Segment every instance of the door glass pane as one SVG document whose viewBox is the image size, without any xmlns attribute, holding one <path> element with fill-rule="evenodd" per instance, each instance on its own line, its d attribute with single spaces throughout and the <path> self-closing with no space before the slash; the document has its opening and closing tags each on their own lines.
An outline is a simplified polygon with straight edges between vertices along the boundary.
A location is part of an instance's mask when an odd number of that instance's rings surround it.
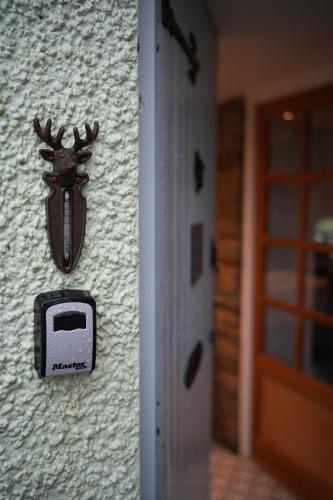
<svg viewBox="0 0 333 500">
<path fill-rule="evenodd" d="M 322 312 L 333 315 L 333 253 L 323 253 L 312 251 L 308 251 L 305 256 L 304 304 L 305 308 L 313 309 Z"/>
<path fill-rule="evenodd" d="M 301 130 L 302 118 L 300 114 L 287 111 L 282 114 L 282 116 L 271 119 L 268 125 L 268 169 L 273 172 L 280 171 L 288 171 L 290 172 L 299 170 L 300 166 L 301 138 Z"/>
<path fill-rule="evenodd" d="M 329 180 L 321 180 L 319 181 L 314 181 L 310 182 L 308 187 L 309 191 L 308 220 L 307 229 L 308 239 L 319 242 L 324 242 L 333 244 L 333 181 Z"/>
<path fill-rule="evenodd" d="M 325 109 L 321 109 L 313 110 L 310 116 L 310 145 L 311 159 L 310 166 L 311 170 L 333 170 L 333 109 Z"/>
<path fill-rule="evenodd" d="M 333 385 L 333 328 L 331 327 L 310 319 L 305 319 L 303 325 L 302 348 L 302 368 L 304 372 Z"/>
<path fill-rule="evenodd" d="M 266 249 L 264 284 L 264 294 L 270 296 L 283 300 L 295 302 L 296 298 L 296 277 L 297 255 L 295 249 L 273 246 L 271 246 Z"/>
<path fill-rule="evenodd" d="M 264 325 L 264 352 L 268 355 L 281 361 L 289 365 L 294 365 L 295 359 L 295 341 L 296 317 L 291 313 L 268 305 L 265 309 L 263 327 Z"/>
<path fill-rule="evenodd" d="M 288 182 L 274 182 L 269 185 L 267 192 L 267 209 L 266 230 L 268 234 L 281 237 L 290 238 L 298 238 L 298 219 L 299 197 L 299 184 Z"/>
</svg>

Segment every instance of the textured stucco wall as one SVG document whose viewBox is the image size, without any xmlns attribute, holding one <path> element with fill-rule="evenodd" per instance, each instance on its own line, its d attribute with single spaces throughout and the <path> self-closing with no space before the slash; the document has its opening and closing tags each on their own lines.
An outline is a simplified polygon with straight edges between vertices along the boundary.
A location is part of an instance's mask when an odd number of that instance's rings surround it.
<svg viewBox="0 0 333 500">
<path fill-rule="evenodd" d="M 0 0 L 0 165 L 1 171 L 0 204 L 0 298 L 1 302 L 0 371 L 0 499 L 130 499 L 138 497 L 139 464 L 138 459 L 139 404 L 138 391 L 138 247 L 137 234 L 138 190 L 137 13 L 135 0 Z M 54 126 L 67 125 L 64 144 L 72 145 L 72 127 L 78 125 L 82 133 L 85 121 L 100 120 L 100 136 L 92 147 L 93 157 L 85 167 L 91 180 L 84 190 L 88 205 L 86 239 L 78 267 L 68 277 L 58 271 L 50 258 L 45 225 L 44 199 L 49 192 L 41 178 L 43 171 L 52 167 L 39 156 L 38 149 L 43 146 L 33 133 L 32 120 L 36 112 L 44 123 L 49 116 L 54 120 Z M 41 292 L 66 287 L 89 289 L 97 301 L 98 313 L 97 369 L 93 374 L 42 380 L 38 379 L 33 367 L 33 303 L 35 295 Z"/>
</svg>

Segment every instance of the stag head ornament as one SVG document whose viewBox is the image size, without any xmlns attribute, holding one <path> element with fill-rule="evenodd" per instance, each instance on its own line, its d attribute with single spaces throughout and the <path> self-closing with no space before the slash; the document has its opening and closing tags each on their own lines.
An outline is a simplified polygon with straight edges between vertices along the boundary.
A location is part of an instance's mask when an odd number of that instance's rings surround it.
<svg viewBox="0 0 333 500">
<path fill-rule="evenodd" d="M 39 151 L 42 157 L 53 164 L 53 172 L 45 171 L 42 178 L 50 188 L 50 193 L 46 200 L 46 214 L 48 235 L 52 256 L 58 268 L 66 273 L 70 272 L 78 261 L 84 240 L 86 217 L 86 201 L 81 192 L 82 188 L 90 179 L 86 172 L 81 173 L 77 171 L 78 165 L 87 162 L 93 154 L 89 151 L 79 151 L 90 144 L 98 137 L 99 125 L 95 120 L 93 130 L 89 124 L 85 124 L 86 135 L 85 139 L 81 139 L 77 128 L 73 128 L 74 138 L 74 145 L 70 148 L 64 148 L 61 142 L 65 129 L 62 125 L 54 138 L 51 133 L 52 121 L 48 119 L 44 128 L 41 127 L 39 119 L 35 116 L 34 123 L 34 129 L 39 138 L 52 149 L 43 149 Z"/>
</svg>

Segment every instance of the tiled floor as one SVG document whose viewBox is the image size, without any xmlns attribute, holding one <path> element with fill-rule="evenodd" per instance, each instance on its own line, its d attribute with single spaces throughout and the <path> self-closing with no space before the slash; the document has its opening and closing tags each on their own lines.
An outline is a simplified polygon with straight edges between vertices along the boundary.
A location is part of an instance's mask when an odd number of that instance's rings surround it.
<svg viewBox="0 0 333 500">
<path fill-rule="evenodd" d="M 250 460 L 246 460 L 214 443 L 211 450 L 210 463 L 211 482 L 210 487 L 210 500 L 296 500 L 295 497 L 288 492 L 278 483 L 255 463 Z"/>
</svg>

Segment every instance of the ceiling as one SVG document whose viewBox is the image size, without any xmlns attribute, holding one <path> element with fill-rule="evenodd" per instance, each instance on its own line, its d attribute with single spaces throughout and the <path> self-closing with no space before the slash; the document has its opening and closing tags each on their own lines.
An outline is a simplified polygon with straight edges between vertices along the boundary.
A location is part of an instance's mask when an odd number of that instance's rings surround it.
<svg viewBox="0 0 333 500">
<path fill-rule="evenodd" d="M 215 24 L 219 32 L 219 49 L 218 54 L 219 76 L 219 99 L 223 100 L 238 95 L 245 94 L 249 91 L 288 77 L 294 77 L 319 69 L 333 66 L 333 0 L 207 0 Z"/>
</svg>

